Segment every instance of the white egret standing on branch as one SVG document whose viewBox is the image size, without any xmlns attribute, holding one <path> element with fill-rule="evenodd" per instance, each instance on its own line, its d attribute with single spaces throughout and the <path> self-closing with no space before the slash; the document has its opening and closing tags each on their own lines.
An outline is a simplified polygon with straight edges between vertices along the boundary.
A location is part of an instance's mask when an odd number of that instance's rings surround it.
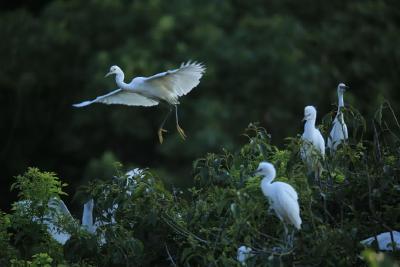
<svg viewBox="0 0 400 267">
<path fill-rule="evenodd" d="M 159 140 L 161 144 L 163 141 L 162 133 L 167 131 L 163 127 L 172 110 L 172 106 L 175 106 L 176 122 L 176 127 L 181 137 L 185 139 L 186 136 L 183 130 L 179 125 L 178 118 L 178 111 L 179 97 L 188 94 L 192 89 L 198 85 L 202 76 L 206 69 L 202 64 L 194 62 L 181 63 L 180 69 L 170 70 L 148 77 L 136 77 L 129 83 L 124 83 L 124 72 L 117 66 L 111 66 L 110 70 L 105 77 L 114 74 L 116 83 L 119 88 L 107 94 L 90 101 L 86 101 L 72 106 L 77 107 L 83 107 L 93 103 L 114 104 L 119 104 L 133 106 L 152 106 L 157 105 L 161 102 L 165 102 L 170 105 L 169 112 L 162 122 L 158 131 Z"/>
<path fill-rule="evenodd" d="M 261 189 L 263 193 L 269 200 L 271 208 L 274 210 L 278 218 L 283 222 L 286 236 L 288 242 L 292 245 L 293 235 L 289 238 L 288 234 L 288 230 L 286 224 L 292 224 L 296 229 L 300 230 L 302 221 L 300 217 L 300 211 L 298 201 L 298 197 L 297 193 L 294 188 L 290 185 L 286 183 L 282 182 L 276 182 L 272 183 L 276 176 L 276 172 L 275 168 L 271 163 L 265 162 L 261 162 L 258 167 L 255 173 L 256 174 L 264 176 L 261 182 Z"/>
<path fill-rule="evenodd" d="M 348 133 L 347 126 L 345 123 L 342 109 L 344 108 L 344 93 L 348 87 L 344 83 L 340 83 L 337 87 L 338 101 L 338 108 L 337 113 L 333 122 L 333 126 L 327 141 L 327 145 L 331 152 L 335 151 L 338 145 L 343 141 L 348 139 Z"/>
<path fill-rule="evenodd" d="M 320 158 L 324 159 L 325 153 L 325 142 L 323 137 L 319 130 L 315 126 L 317 114 L 315 107 L 311 106 L 306 106 L 304 110 L 304 120 L 306 121 L 304 127 L 304 132 L 302 136 L 303 143 L 300 151 L 301 157 L 306 163 L 310 171 L 311 169 L 314 173 L 316 180 L 319 180 L 322 170 L 322 166 L 320 162 Z"/>
</svg>

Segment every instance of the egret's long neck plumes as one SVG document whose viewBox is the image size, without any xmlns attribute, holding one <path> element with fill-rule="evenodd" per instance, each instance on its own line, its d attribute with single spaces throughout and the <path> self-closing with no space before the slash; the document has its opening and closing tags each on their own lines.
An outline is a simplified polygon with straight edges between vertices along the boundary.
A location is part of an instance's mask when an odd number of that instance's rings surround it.
<svg viewBox="0 0 400 267">
<path fill-rule="evenodd" d="M 128 86 L 129 85 L 124 82 L 124 72 L 123 74 L 122 70 L 118 70 L 116 73 L 115 79 L 116 83 L 117 84 L 119 88 L 124 89 L 126 89 Z"/>
</svg>

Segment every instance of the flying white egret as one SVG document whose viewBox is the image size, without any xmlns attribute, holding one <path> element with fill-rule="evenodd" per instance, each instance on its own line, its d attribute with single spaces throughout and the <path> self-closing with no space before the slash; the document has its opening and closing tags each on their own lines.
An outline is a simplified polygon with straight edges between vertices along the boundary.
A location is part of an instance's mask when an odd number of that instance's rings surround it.
<svg viewBox="0 0 400 267">
<path fill-rule="evenodd" d="M 166 102 L 170 107 L 168 113 L 162 122 L 158 131 L 158 137 L 161 144 L 163 141 L 162 133 L 167 131 L 163 127 L 172 110 L 172 106 L 175 106 L 176 127 L 181 137 L 185 139 L 186 136 L 183 130 L 179 125 L 178 116 L 178 111 L 179 97 L 187 94 L 199 84 L 201 78 L 205 71 L 204 65 L 194 62 L 181 63 L 180 69 L 170 70 L 148 77 L 136 77 L 129 83 L 124 83 L 124 72 L 117 66 L 111 66 L 109 71 L 104 77 L 115 74 L 115 80 L 119 89 L 117 89 L 107 94 L 90 101 L 85 101 L 81 103 L 72 105 L 75 107 L 83 107 L 93 103 L 114 104 L 119 104 L 133 106 L 153 106 L 157 105 L 161 102 Z"/>
<path fill-rule="evenodd" d="M 343 114 L 344 102 L 344 93 L 348 87 L 344 83 L 340 83 L 337 87 L 338 101 L 338 108 L 337 113 L 333 122 L 333 126 L 327 141 L 327 145 L 331 152 L 335 151 L 338 145 L 343 141 L 348 139 L 348 133 L 347 126 L 345 123 Z"/>
<path fill-rule="evenodd" d="M 248 247 L 244 246 L 240 246 L 237 250 L 237 260 L 242 264 L 240 265 L 246 266 L 246 260 L 252 256 L 252 252 L 251 254 L 252 249 Z"/>
<path fill-rule="evenodd" d="M 288 235 L 288 230 L 286 224 L 292 224 L 296 229 L 300 230 L 302 221 L 300 217 L 300 211 L 298 201 L 298 197 L 297 193 L 294 188 L 290 185 L 286 183 L 282 182 L 276 182 L 272 183 L 276 176 L 276 172 L 275 168 L 271 163 L 267 162 L 261 162 L 258 167 L 255 173 L 264 177 L 261 182 L 261 189 L 263 193 L 268 199 L 271 207 L 275 212 L 278 218 L 283 222 L 286 236 L 290 244 L 292 244 L 293 233 L 290 239 Z"/>
<path fill-rule="evenodd" d="M 310 170 L 314 171 L 315 176 L 316 180 L 319 180 L 322 171 L 322 167 L 320 161 L 320 157 L 324 158 L 325 154 L 325 142 L 323 137 L 319 130 L 315 126 L 317 114 L 315 107 L 311 106 L 306 106 L 304 110 L 304 118 L 305 122 L 304 129 L 302 136 L 303 143 L 300 151 L 301 157 L 306 163 L 309 169 Z"/>
<path fill-rule="evenodd" d="M 400 250 L 400 232 L 396 231 L 394 231 L 390 232 L 385 232 L 378 235 L 376 237 L 378 244 L 379 250 L 384 251 L 393 251 L 393 245 L 395 249 L 396 250 Z M 361 241 L 360 243 L 366 246 L 370 246 L 375 240 L 375 237 L 371 237 Z M 393 243 L 391 234 L 392 232 L 393 238 Z"/>
</svg>

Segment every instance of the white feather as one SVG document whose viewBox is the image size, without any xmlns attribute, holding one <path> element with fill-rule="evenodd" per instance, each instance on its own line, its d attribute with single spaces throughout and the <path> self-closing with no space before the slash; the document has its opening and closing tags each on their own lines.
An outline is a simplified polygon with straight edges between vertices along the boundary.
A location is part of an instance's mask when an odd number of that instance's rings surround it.
<svg viewBox="0 0 400 267">
<path fill-rule="evenodd" d="M 339 113 L 334 120 L 333 122 L 333 126 L 327 141 L 327 146 L 332 150 L 336 150 L 338 145 L 342 143 L 343 141 L 348 139 L 348 133 L 347 126 L 344 121 L 342 123 L 338 118 Z"/>
<path fill-rule="evenodd" d="M 282 221 L 293 225 L 296 229 L 300 229 L 302 221 L 300 217 L 300 210 L 298 202 L 298 197 L 297 193 L 294 188 L 290 185 L 286 183 L 282 182 L 276 182 L 272 183 L 276 175 L 276 171 L 273 165 L 267 162 L 260 162 L 258 169 L 258 173 L 265 176 L 264 177 L 261 182 L 261 189 L 263 193 L 268 199 L 272 208 L 275 212 L 278 218 Z"/>
<path fill-rule="evenodd" d="M 116 104 L 135 106 L 153 106 L 158 104 L 160 100 L 162 100 L 174 105 L 179 104 L 178 98 L 189 93 L 192 89 L 198 85 L 202 76 L 205 71 L 205 67 L 201 64 L 195 62 L 193 63 L 187 62 L 189 63 L 182 64 L 180 68 L 164 72 L 148 77 L 136 77 L 128 84 L 124 82 L 124 72 L 117 66 L 112 66 L 109 74 L 116 74 L 116 83 L 120 89 L 118 89 L 107 94 L 90 101 L 85 101 L 81 103 L 72 105 L 75 107 L 83 107 L 93 103 Z"/>
<path fill-rule="evenodd" d="M 379 250 L 386 251 L 393 251 L 392 240 L 392 238 L 390 232 L 385 232 L 376 236 L 376 237 L 378 244 Z M 395 242 L 394 246 L 396 250 L 400 250 L 400 232 L 396 231 L 392 231 L 393 239 L 394 243 Z M 371 237 L 361 241 L 360 243 L 366 246 L 370 246 L 375 240 L 375 237 Z"/>
<path fill-rule="evenodd" d="M 131 106 L 153 106 L 158 104 L 158 101 L 142 96 L 129 90 L 117 89 L 105 95 L 97 97 L 96 99 L 89 101 L 85 101 L 81 103 L 72 105 L 75 107 L 83 107 L 89 105 L 93 103 L 114 104 L 119 104 Z"/>
<path fill-rule="evenodd" d="M 168 71 L 154 75 L 145 79 L 143 83 L 149 84 L 148 86 L 152 87 L 156 90 L 159 91 L 159 95 L 163 95 L 167 92 L 173 95 L 176 99 L 181 96 L 185 95 L 198 85 L 202 76 L 205 71 L 205 67 L 197 62 L 192 63 L 188 62 L 189 63 L 184 64 L 178 69 Z"/>
<path fill-rule="evenodd" d="M 343 141 L 348 139 L 348 132 L 346 123 L 345 123 L 342 109 L 344 106 L 344 93 L 347 87 L 344 83 L 340 83 L 337 87 L 338 103 L 338 108 L 337 113 L 333 122 L 333 126 L 327 141 L 327 146 L 331 151 L 331 152 L 336 150 L 338 145 L 342 143 Z"/>
<path fill-rule="evenodd" d="M 317 115 L 316 109 L 312 106 L 307 106 L 304 111 L 305 117 L 306 122 L 304 126 L 304 131 L 301 138 L 304 142 L 301 148 L 300 153 L 301 157 L 307 164 L 310 169 L 316 170 L 319 161 L 319 157 L 324 158 L 325 154 L 325 142 L 323 137 L 320 131 L 315 127 L 315 123 Z"/>
</svg>

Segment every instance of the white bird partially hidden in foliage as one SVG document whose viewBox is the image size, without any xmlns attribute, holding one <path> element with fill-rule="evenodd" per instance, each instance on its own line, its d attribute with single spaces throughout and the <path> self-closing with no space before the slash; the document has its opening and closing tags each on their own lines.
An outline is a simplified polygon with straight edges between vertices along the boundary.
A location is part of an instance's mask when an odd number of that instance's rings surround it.
<svg viewBox="0 0 400 267">
<path fill-rule="evenodd" d="M 255 173 L 257 175 L 261 175 L 264 177 L 261 182 L 261 189 L 263 193 L 268 199 L 271 207 L 275 212 L 278 218 L 283 222 L 286 235 L 291 246 L 292 243 L 292 238 L 289 238 L 288 234 L 288 230 L 286 224 L 292 225 L 298 230 L 300 230 L 302 221 L 300 217 L 300 211 L 297 192 L 295 190 L 292 186 L 286 183 L 282 182 L 276 182 L 272 183 L 276 176 L 276 172 L 275 168 L 271 163 L 265 162 L 261 162 L 258 167 Z"/>
<path fill-rule="evenodd" d="M 82 227 L 91 233 L 95 233 L 97 228 L 93 223 L 93 215 L 94 201 L 95 200 L 91 199 L 89 201 L 84 204 L 84 206 L 82 218 Z"/>
<path fill-rule="evenodd" d="M 59 219 L 66 217 L 73 221 L 73 218 L 65 204 L 61 199 L 55 198 L 51 198 L 47 204 L 48 208 L 49 208 L 42 218 L 38 218 L 37 216 L 34 216 L 30 219 L 34 222 L 43 223 L 46 227 L 48 232 L 52 238 L 62 245 L 63 245 L 70 239 L 71 235 L 59 226 Z M 29 214 L 32 209 L 32 200 L 23 200 L 16 202 L 15 207 L 25 214 Z"/>
<path fill-rule="evenodd" d="M 323 137 L 321 133 L 315 126 L 317 116 L 317 112 L 314 106 L 306 106 L 304 110 L 304 120 L 306 121 L 304 127 L 304 131 L 301 138 L 302 138 L 303 143 L 300 151 L 301 157 L 306 163 L 309 169 L 314 172 L 316 180 L 319 180 L 320 176 L 322 172 L 322 165 L 319 159 L 324 159 L 325 153 L 325 142 Z"/>
<path fill-rule="evenodd" d="M 237 260 L 242 264 L 240 265 L 246 266 L 246 260 L 252 256 L 252 252 L 251 254 L 252 249 L 248 247 L 244 246 L 240 246 L 237 250 Z"/>
<path fill-rule="evenodd" d="M 333 126 L 327 141 L 327 145 L 331 152 L 335 151 L 336 150 L 338 145 L 343 142 L 343 141 L 348 139 L 348 131 L 347 126 L 344 120 L 343 112 L 344 104 L 344 93 L 348 87 L 344 83 L 340 83 L 337 87 L 338 101 L 338 108 L 337 113 L 333 122 Z"/>
<path fill-rule="evenodd" d="M 393 246 L 396 250 L 400 250 L 400 232 L 396 231 L 391 231 L 393 232 L 385 232 L 380 234 L 375 237 L 371 237 L 361 241 L 360 243 L 366 246 L 371 246 L 374 241 L 377 240 L 379 250 L 384 251 L 393 251 Z M 393 240 L 392 238 L 393 235 Z"/>
<path fill-rule="evenodd" d="M 205 72 L 205 68 L 202 64 L 194 62 L 181 63 L 180 69 L 170 70 L 148 77 L 136 77 L 129 83 L 124 83 L 124 72 L 117 66 L 111 66 L 110 70 L 105 77 L 114 74 L 116 83 L 119 88 L 107 94 L 90 101 L 86 101 L 72 106 L 77 107 L 83 107 L 93 103 L 114 104 L 119 104 L 133 106 L 153 106 L 157 105 L 161 102 L 166 102 L 170 107 L 167 115 L 162 122 L 158 131 L 159 140 L 161 144 L 163 141 L 162 133 L 167 131 L 163 127 L 172 110 L 172 106 L 175 106 L 176 123 L 176 127 L 181 137 L 185 139 L 186 136 L 183 130 L 179 125 L 178 112 L 179 97 L 187 94 L 199 84 L 201 78 Z"/>
<path fill-rule="evenodd" d="M 64 216 L 70 218 L 68 219 L 73 220 L 73 218 L 67 207 L 64 202 L 60 199 L 56 198 L 51 198 L 48 203 L 48 207 L 50 208 L 50 212 L 45 215 L 45 219 L 44 222 L 47 226 L 47 229 L 50 235 L 58 242 L 63 245 L 68 241 L 71 236 L 71 235 L 62 229 L 57 226 L 57 219 L 61 217 L 59 216 Z"/>
</svg>

